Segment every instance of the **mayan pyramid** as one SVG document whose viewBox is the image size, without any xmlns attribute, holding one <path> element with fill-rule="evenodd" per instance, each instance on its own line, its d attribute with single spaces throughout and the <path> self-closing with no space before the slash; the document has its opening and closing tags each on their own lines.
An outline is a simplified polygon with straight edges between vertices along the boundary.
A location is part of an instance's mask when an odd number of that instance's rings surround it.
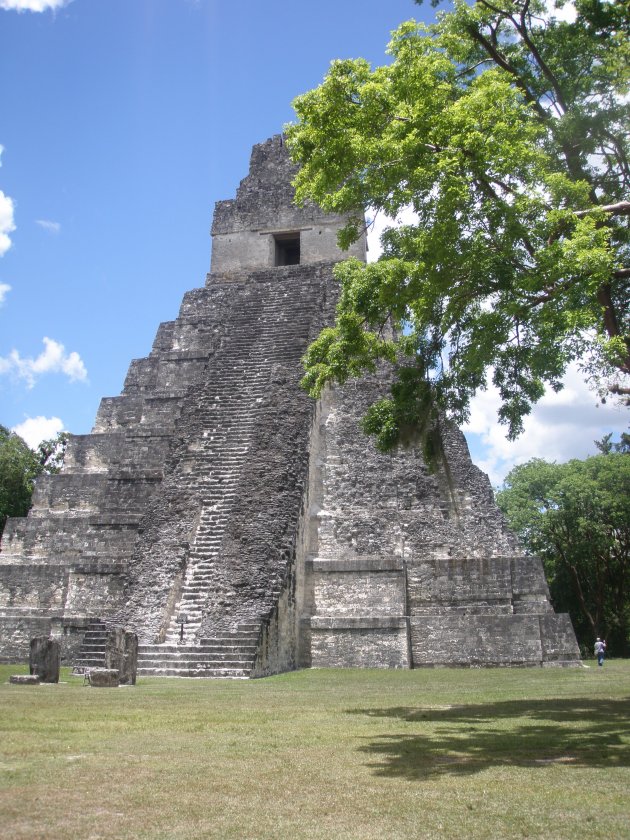
<svg viewBox="0 0 630 840">
<path fill-rule="evenodd" d="M 381 455 L 357 426 L 369 402 L 387 386 L 385 372 L 329 391 L 315 403 L 300 389 L 301 357 L 309 343 L 333 316 L 338 284 L 332 278 L 333 263 L 349 255 L 337 248 L 336 235 L 346 220 L 312 206 L 294 207 L 291 179 L 295 171 L 280 136 L 253 148 L 250 171 L 232 200 L 218 202 L 214 213 L 212 263 L 204 287 L 186 293 L 177 319 L 160 325 L 150 355 L 131 363 L 121 396 L 102 400 L 91 435 L 72 436 L 62 474 L 39 478 L 29 516 L 7 521 L 0 550 L 0 661 L 25 661 L 31 637 L 50 634 L 60 639 L 66 664 L 99 662 L 98 635 L 117 625 L 136 631 L 140 641 L 139 673 L 190 676 L 259 676 L 301 667 L 416 667 L 438 665 L 553 665 L 577 662 L 579 654 L 569 617 L 553 613 L 540 560 L 524 555 L 495 505 L 488 478 L 473 465 L 462 433 L 445 426 L 438 468 L 429 470 L 418 447 Z M 365 259 L 365 241 L 358 241 L 349 254 Z"/>
</svg>

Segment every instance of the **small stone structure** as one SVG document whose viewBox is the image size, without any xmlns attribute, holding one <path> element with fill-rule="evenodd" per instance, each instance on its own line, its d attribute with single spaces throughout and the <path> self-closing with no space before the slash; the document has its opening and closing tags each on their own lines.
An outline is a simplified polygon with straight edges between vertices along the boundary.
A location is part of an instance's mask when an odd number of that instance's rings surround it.
<svg viewBox="0 0 630 840">
<path fill-rule="evenodd" d="M 9 678 L 9 683 L 19 685 L 39 685 L 40 683 L 39 677 L 35 674 L 31 674 L 29 675 L 11 675 Z"/>
<path fill-rule="evenodd" d="M 295 171 L 279 136 L 253 148 L 250 170 L 233 199 L 216 204 L 211 269 L 204 287 L 186 293 L 177 319 L 160 325 L 150 356 L 132 362 L 120 396 L 102 400 L 92 434 L 71 437 L 62 474 L 39 478 L 28 518 L 7 521 L 0 554 L 0 660 L 19 661 L 32 635 L 51 634 L 61 640 L 65 659 L 76 662 L 83 640 L 104 622 L 129 627 L 139 638 L 138 673 L 247 678 L 308 666 L 419 667 L 438 665 L 555 665 L 577 662 L 579 653 L 569 618 L 553 612 L 540 560 L 523 554 L 496 506 L 488 479 L 472 464 L 462 432 L 444 423 L 435 469 L 428 468 L 419 445 L 385 455 L 377 452 L 357 425 L 368 404 L 388 388 L 387 370 L 326 392 L 317 404 L 300 390 L 301 356 L 323 326 L 332 321 L 339 288 L 332 275 L 334 263 L 350 255 L 365 259 L 365 241 L 357 241 L 348 255 L 338 250 L 335 236 L 347 220 L 311 205 L 294 206 L 291 180 Z M 109 664 L 121 663 L 120 646 L 110 650 Z M 177 617 L 186 614 L 183 640 Z"/>
<path fill-rule="evenodd" d="M 101 668 L 92 668 L 89 673 L 89 684 L 93 687 L 119 687 L 120 683 L 119 673 L 117 669 Z"/>
<path fill-rule="evenodd" d="M 40 682 L 49 683 L 59 683 L 61 652 L 60 641 L 43 636 L 32 639 L 30 643 L 29 668 L 31 675 L 36 675 Z"/>
</svg>

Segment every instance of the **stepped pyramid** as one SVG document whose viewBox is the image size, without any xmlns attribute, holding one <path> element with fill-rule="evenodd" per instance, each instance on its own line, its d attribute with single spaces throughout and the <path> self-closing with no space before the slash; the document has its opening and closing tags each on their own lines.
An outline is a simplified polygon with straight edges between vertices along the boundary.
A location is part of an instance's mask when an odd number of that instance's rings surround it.
<svg viewBox="0 0 630 840">
<path fill-rule="evenodd" d="M 5 661 L 25 660 L 31 637 L 49 633 L 60 639 L 66 664 L 93 663 L 99 647 L 94 639 L 108 626 L 123 625 L 139 634 L 139 674 L 248 678 L 308 666 L 411 667 L 438 665 L 547 665 L 575 663 L 580 655 L 568 616 L 553 613 L 540 560 L 523 554 L 495 506 L 489 481 L 472 463 L 462 433 L 445 424 L 438 468 L 430 472 L 418 448 L 381 455 L 359 430 L 358 421 L 369 403 L 387 387 L 386 371 L 329 391 L 316 404 L 299 389 L 300 359 L 310 341 L 333 316 L 337 290 L 331 271 L 335 262 L 348 256 L 337 249 L 336 234 L 346 220 L 310 205 L 295 208 L 290 181 L 295 171 L 279 136 L 253 148 L 249 175 L 240 183 L 236 198 L 215 205 L 212 263 L 205 287 L 186 293 L 177 320 L 160 325 L 150 356 L 131 363 L 121 396 L 102 400 L 92 434 L 71 437 L 63 473 L 38 479 L 29 517 L 7 521 L 0 550 L 0 658 Z M 366 243 L 358 241 L 349 254 L 364 260 Z"/>
</svg>

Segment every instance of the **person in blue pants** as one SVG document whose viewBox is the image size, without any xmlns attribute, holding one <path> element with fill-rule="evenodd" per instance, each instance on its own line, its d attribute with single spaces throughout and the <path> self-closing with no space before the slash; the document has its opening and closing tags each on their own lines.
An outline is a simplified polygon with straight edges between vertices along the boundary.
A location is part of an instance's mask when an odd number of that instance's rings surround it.
<svg viewBox="0 0 630 840">
<path fill-rule="evenodd" d="M 606 650 L 606 644 L 605 640 L 601 640 L 600 637 L 597 637 L 594 648 L 594 652 L 597 658 L 598 662 L 598 666 L 603 666 L 604 659 Z"/>
</svg>

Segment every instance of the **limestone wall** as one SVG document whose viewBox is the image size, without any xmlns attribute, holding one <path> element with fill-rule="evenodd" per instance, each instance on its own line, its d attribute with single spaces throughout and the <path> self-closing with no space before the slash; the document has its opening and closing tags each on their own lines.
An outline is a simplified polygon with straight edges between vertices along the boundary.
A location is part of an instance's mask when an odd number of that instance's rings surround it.
<svg viewBox="0 0 630 840">
<path fill-rule="evenodd" d="M 293 193 L 290 182 L 297 170 L 291 163 L 278 137 L 254 147 L 249 174 L 240 184 L 235 199 L 217 202 L 212 229 L 213 242 L 211 272 L 215 274 L 254 270 L 275 265 L 275 235 L 292 232 L 300 236 L 300 264 L 305 265 L 325 261 L 337 261 L 352 256 L 365 259 L 365 238 L 361 237 L 348 252 L 342 252 L 337 245 L 337 232 L 347 221 L 341 216 L 323 213 L 316 205 L 308 202 L 302 207 L 297 207 L 292 203 Z"/>
<path fill-rule="evenodd" d="M 440 426 L 441 445 L 431 466 L 424 462 L 421 443 L 386 454 L 379 453 L 360 431 L 359 418 L 386 387 L 387 371 L 359 382 L 330 390 L 324 397 L 319 420 L 317 451 L 311 457 L 316 489 L 310 504 L 311 527 L 305 589 L 312 594 L 302 602 L 310 637 L 310 662 L 315 666 L 364 665 L 395 667 L 443 665 L 539 665 L 553 661 L 575 662 L 579 657 L 574 635 L 567 631 L 567 617 L 554 616 L 540 559 L 524 555 L 495 504 L 488 478 L 472 464 L 462 433 L 444 422 Z"/>
</svg>

